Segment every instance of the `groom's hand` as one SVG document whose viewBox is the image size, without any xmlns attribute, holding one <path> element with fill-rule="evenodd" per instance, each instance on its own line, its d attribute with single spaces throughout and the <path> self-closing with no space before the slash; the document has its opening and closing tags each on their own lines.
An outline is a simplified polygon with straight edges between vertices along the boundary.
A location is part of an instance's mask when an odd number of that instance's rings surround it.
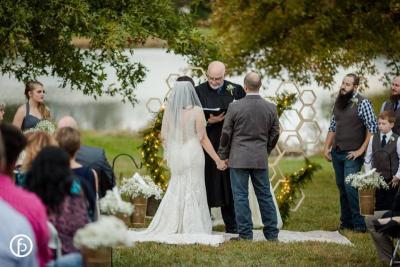
<svg viewBox="0 0 400 267">
<path fill-rule="evenodd" d="M 208 123 L 212 124 L 220 122 L 224 120 L 224 117 L 225 113 L 223 112 L 224 113 L 219 114 L 221 115 L 215 116 L 211 114 L 210 113 L 210 118 L 208 119 Z"/>
</svg>

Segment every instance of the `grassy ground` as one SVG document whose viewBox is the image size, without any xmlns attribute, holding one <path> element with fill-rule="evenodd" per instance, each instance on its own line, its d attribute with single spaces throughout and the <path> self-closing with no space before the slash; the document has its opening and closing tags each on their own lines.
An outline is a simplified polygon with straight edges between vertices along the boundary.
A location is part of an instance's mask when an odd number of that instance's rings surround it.
<svg viewBox="0 0 400 267">
<path fill-rule="evenodd" d="M 343 234 L 355 245 L 347 246 L 333 244 L 312 242 L 288 244 L 280 243 L 254 242 L 228 242 L 216 247 L 212 247 L 200 245 L 179 246 L 150 243 L 139 244 L 132 248 L 118 248 L 113 251 L 113 266 L 227 266 L 383 266 L 379 261 L 371 240 L 368 234 L 360 234 L 344 231 Z M 305 201 L 298 211 L 292 213 L 288 221 L 283 227 L 287 230 L 304 231 L 319 230 L 317 229 L 332 231 L 336 229 L 339 223 L 338 206 L 338 194 L 334 179 L 331 165 L 323 160 L 322 157 L 316 156 L 311 159 L 323 165 L 323 167 L 307 185 L 304 191 L 306 195 Z M 83 134 L 84 143 L 90 145 L 101 146 L 106 149 L 107 156 L 110 160 L 118 154 L 127 152 L 134 155 L 136 159 L 140 159 L 137 148 L 140 143 L 138 136 L 127 133 L 108 135 L 87 132 Z M 302 159 L 286 159 L 281 164 L 281 168 L 290 173 L 302 167 Z M 122 157 L 115 169 L 125 174 L 132 173 L 134 170 L 128 160 Z"/>
</svg>

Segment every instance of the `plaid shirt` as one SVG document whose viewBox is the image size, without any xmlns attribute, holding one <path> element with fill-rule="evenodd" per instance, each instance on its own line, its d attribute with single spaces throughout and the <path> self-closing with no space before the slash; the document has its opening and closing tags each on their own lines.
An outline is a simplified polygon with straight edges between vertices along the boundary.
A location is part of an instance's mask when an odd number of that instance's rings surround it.
<svg viewBox="0 0 400 267">
<path fill-rule="evenodd" d="M 367 99 L 363 99 L 358 106 L 358 111 L 357 109 L 358 116 L 361 120 L 364 125 L 368 130 L 371 133 L 376 133 L 378 128 L 377 129 L 377 124 L 376 117 L 373 111 L 373 108 L 371 102 Z M 330 123 L 329 130 L 327 131 L 333 132 L 337 131 L 336 130 L 336 122 L 334 114 L 333 113 Z"/>
</svg>

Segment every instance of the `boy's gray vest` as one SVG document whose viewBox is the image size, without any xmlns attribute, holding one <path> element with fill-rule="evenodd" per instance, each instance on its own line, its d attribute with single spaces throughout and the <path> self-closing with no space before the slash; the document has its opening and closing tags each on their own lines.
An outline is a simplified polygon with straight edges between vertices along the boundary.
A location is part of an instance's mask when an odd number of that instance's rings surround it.
<svg viewBox="0 0 400 267">
<path fill-rule="evenodd" d="M 337 107 L 336 102 L 333 111 L 335 117 L 336 125 L 336 129 L 335 136 L 333 144 L 333 148 L 337 148 L 343 151 L 351 151 L 359 149 L 363 143 L 365 139 L 366 135 L 366 128 L 358 115 L 358 106 L 365 98 L 358 93 L 355 97 L 359 101 L 356 103 L 351 102 L 342 110 Z"/>
<path fill-rule="evenodd" d="M 386 144 L 382 149 L 381 144 L 380 134 L 376 133 L 373 138 L 372 145 L 372 166 L 384 177 L 386 182 L 389 183 L 392 179 L 393 176 L 397 173 L 399 162 L 397 151 L 397 141 L 399 136 L 393 133 L 390 139 L 388 139 Z M 376 190 L 376 197 L 375 210 L 390 210 L 392 207 L 395 195 L 396 195 L 397 189 L 390 186 L 389 190 L 381 189 Z"/>
</svg>

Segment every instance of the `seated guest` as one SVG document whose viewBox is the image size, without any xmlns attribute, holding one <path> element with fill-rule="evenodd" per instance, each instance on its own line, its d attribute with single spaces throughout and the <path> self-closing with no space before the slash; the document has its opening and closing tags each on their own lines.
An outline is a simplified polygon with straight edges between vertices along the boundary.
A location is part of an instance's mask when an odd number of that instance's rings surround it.
<svg viewBox="0 0 400 267">
<path fill-rule="evenodd" d="M 25 217 L 20 214 L 13 208 L 7 203 L 0 199 L 0 240 L 5 241 L 9 241 L 15 236 L 21 234 L 28 236 L 32 241 L 35 245 L 35 238 L 31 226 Z M 8 242 L 0 242 L 0 266 L 17 267 L 34 267 L 38 266 L 38 261 L 36 257 L 36 248 L 33 244 L 31 253 L 25 257 L 16 257 L 11 253 L 10 248 Z"/>
<path fill-rule="evenodd" d="M 15 176 L 16 180 L 16 184 L 25 187 L 25 174 L 30 168 L 32 162 L 37 155 L 44 147 L 54 145 L 58 145 L 54 137 L 48 133 L 43 131 L 38 131 L 36 132 L 31 132 L 24 134 L 27 138 L 27 145 L 23 152 L 22 162 L 22 166 L 16 170 L 16 174 Z"/>
<path fill-rule="evenodd" d="M 83 166 L 76 161 L 76 154 L 80 146 L 80 135 L 79 131 L 70 127 L 64 127 L 57 130 L 56 135 L 56 139 L 60 147 L 66 151 L 69 156 L 70 162 L 70 167 L 75 175 L 78 176 L 84 186 L 87 190 L 84 190 L 88 198 L 89 202 L 89 215 L 92 221 L 97 219 L 98 214 L 97 210 L 96 203 L 98 188 L 97 175 L 95 171 L 91 168 L 87 166 Z"/>
<path fill-rule="evenodd" d="M 7 203 L 0 199 L 0 240 L 5 241 L 11 240 L 15 236 L 21 234 L 28 236 L 34 245 L 36 241 L 30 224 L 24 216 L 20 214 L 13 208 Z M 32 252 L 25 257 L 16 257 L 11 253 L 10 248 L 8 242 L 0 242 L 0 266 L 18 267 L 16 266 L 25 267 L 38 266 L 38 262 L 36 256 L 36 247 L 32 245 Z M 0 173 L 2 173 L 5 161 L 4 154 L 4 149 L 2 139 L 0 133 Z"/>
<path fill-rule="evenodd" d="M 20 130 L 14 126 L 6 123 L 0 123 L 0 129 L 5 149 L 6 161 L 3 173 L 0 176 L 0 198 L 5 201 L 28 220 L 33 230 L 36 241 L 35 245 L 37 249 L 37 256 L 40 266 L 44 267 L 50 258 L 50 254 L 48 248 L 49 234 L 48 230 L 46 208 L 38 197 L 34 194 L 18 187 L 14 183 L 11 178 L 18 156 L 26 145 L 26 139 Z"/>
<path fill-rule="evenodd" d="M 71 186 L 77 186 L 73 181 L 74 179 L 71 172 L 69 158 L 67 154 L 63 149 L 53 146 L 49 146 L 42 149 L 32 163 L 32 166 L 27 174 L 26 185 L 28 190 L 38 195 L 47 208 L 47 214 L 50 221 L 55 227 L 61 240 L 62 248 L 62 255 L 80 251 L 73 246 L 73 238 L 77 230 L 87 224 L 89 221 L 86 204 L 86 201 L 80 188 L 72 190 L 75 193 L 71 193 Z"/>
<path fill-rule="evenodd" d="M 388 236 L 376 231 L 373 222 L 378 218 L 380 218 L 385 215 L 388 211 L 393 210 L 396 194 L 398 190 L 398 184 L 400 180 L 400 170 L 399 166 L 400 150 L 400 140 L 398 135 L 392 132 L 395 122 L 395 115 L 393 111 L 383 111 L 378 117 L 378 124 L 379 132 L 374 134 L 370 139 L 365 159 L 365 167 L 366 171 L 375 168 L 385 179 L 389 186 L 389 190 L 383 189 L 377 189 L 376 194 L 375 210 L 373 216 L 366 216 L 365 221 L 379 255 L 382 261 L 389 263 L 392 254 L 393 244 L 391 238 Z"/>
<path fill-rule="evenodd" d="M 81 145 L 77 153 L 76 158 L 77 162 L 84 166 L 88 166 L 94 169 L 98 175 L 99 183 L 99 197 L 104 197 L 107 190 L 112 189 L 115 185 L 115 178 L 114 173 L 111 167 L 106 158 L 104 149 L 100 148 L 83 145 Z M 58 125 L 57 124 L 58 129 L 65 127 L 70 127 L 79 130 L 78 125 L 74 119 L 69 116 L 65 116 L 59 120 Z"/>
</svg>

